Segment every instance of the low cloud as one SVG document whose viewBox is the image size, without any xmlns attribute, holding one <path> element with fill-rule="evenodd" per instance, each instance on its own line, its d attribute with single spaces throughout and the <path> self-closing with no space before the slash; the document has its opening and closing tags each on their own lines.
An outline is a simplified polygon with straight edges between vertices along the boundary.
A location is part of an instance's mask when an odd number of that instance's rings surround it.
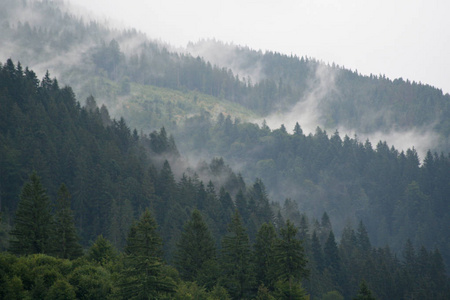
<svg viewBox="0 0 450 300">
<path fill-rule="evenodd" d="M 200 57 L 208 61 L 213 65 L 230 69 L 235 75 L 239 75 L 241 79 L 246 79 L 250 78 L 252 83 L 256 83 L 264 79 L 265 75 L 263 71 L 263 66 L 261 60 L 262 52 L 258 52 L 250 51 L 248 48 L 239 46 L 232 44 L 227 44 L 213 40 L 203 40 L 196 43 L 189 43 L 186 48 L 186 51 L 195 57 Z"/>
<path fill-rule="evenodd" d="M 278 112 L 268 116 L 265 119 L 268 126 L 273 129 L 279 128 L 283 123 L 288 131 L 292 132 L 296 123 L 298 122 L 302 128 L 305 134 L 314 133 L 317 126 L 322 126 L 321 121 L 321 117 L 320 104 L 332 93 L 336 93 L 337 91 L 335 83 L 336 74 L 333 70 L 322 64 L 318 64 L 314 73 L 314 77 L 309 79 L 308 90 L 303 98 L 293 106 L 294 107 L 287 112 Z M 257 123 L 261 123 L 263 121 L 258 119 Z"/>
</svg>

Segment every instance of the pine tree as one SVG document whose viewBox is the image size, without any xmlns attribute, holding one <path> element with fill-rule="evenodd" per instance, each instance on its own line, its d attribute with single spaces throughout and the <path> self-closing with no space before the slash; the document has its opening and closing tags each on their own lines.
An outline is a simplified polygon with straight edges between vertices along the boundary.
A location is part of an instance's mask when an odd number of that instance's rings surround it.
<svg viewBox="0 0 450 300">
<path fill-rule="evenodd" d="M 322 247 L 318 238 L 315 229 L 311 238 L 311 246 L 312 256 L 314 260 L 316 267 L 319 272 L 322 272 L 324 268 L 324 260 Z"/>
<path fill-rule="evenodd" d="M 223 269 L 223 275 L 221 280 L 224 287 L 226 287 L 231 296 L 236 299 L 241 299 L 246 297 L 251 290 L 254 279 L 254 275 L 250 261 L 251 261 L 251 254 L 249 238 L 243 225 L 239 214 L 236 210 L 228 227 L 228 234 L 223 239 L 221 257 Z"/>
<path fill-rule="evenodd" d="M 58 191 L 57 206 L 57 210 L 54 219 L 55 219 L 54 226 L 54 248 L 53 252 L 57 257 L 69 259 L 73 259 L 82 255 L 82 248 L 79 242 L 79 238 L 73 220 L 73 214 L 70 208 L 70 195 L 65 184 L 62 183 Z"/>
<path fill-rule="evenodd" d="M 366 253 L 366 254 L 370 251 L 372 247 L 371 246 L 370 240 L 368 236 L 367 230 L 366 230 L 365 226 L 361 220 L 360 223 L 359 223 L 356 235 L 358 246 L 362 252 Z"/>
<path fill-rule="evenodd" d="M 371 291 L 368 287 L 365 281 L 363 280 L 360 285 L 360 288 L 357 295 L 353 300 L 376 300 L 376 298 L 372 296 L 372 292 Z"/>
<path fill-rule="evenodd" d="M 160 257 L 162 241 L 157 232 L 157 225 L 149 210 L 147 208 L 138 222 L 131 229 L 127 241 L 124 260 L 124 268 L 121 272 L 119 289 L 123 299 L 155 299 L 162 293 L 173 293 L 175 287 L 172 281 L 163 276 L 162 271 L 162 262 Z"/>
<path fill-rule="evenodd" d="M 20 194 L 20 201 L 16 213 L 15 222 L 15 226 L 11 233 L 13 238 L 10 242 L 10 252 L 22 255 L 38 253 L 46 253 L 49 251 L 50 239 L 52 235 L 52 218 L 49 201 L 47 194 L 41 183 L 40 179 L 34 171 L 30 176 L 30 181 L 25 183 Z"/>
<path fill-rule="evenodd" d="M 300 284 L 300 280 L 309 276 L 309 270 L 305 268 L 307 261 L 301 241 L 296 237 L 298 229 L 288 219 L 285 225 L 286 226 L 280 229 L 280 238 L 276 246 L 275 257 L 277 268 L 277 277 L 279 281 L 288 283 L 289 289 L 289 293 L 293 293 L 296 288 Z"/>
<path fill-rule="evenodd" d="M 254 251 L 255 271 L 257 283 L 259 285 L 263 285 L 269 289 L 273 289 L 275 282 L 277 265 L 274 259 L 275 249 L 277 239 L 277 235 L 274 227 L 272 223 L 263 223 L 256 235 L 256 240 L 254 246 Z"/>
<path fill-rule="evenodd" d="M 87 254 L 87 258 L 91 261 L 93 261 L 99 263 L 100 265 L 104 265 L 114 260 L 115 260 L 116 256 L 117 256 L 114 248 L 110 242 L 110 241 L 104 238 L 103 235 L 99 235 L 94 243 L 89 249 Z"/>
<path fill-rule="evenodd" d="M 182 279 L 189 281 L 197 281 L 201 286 L 202 284 L 198 279 L 199 273 L 208 272 L 207 267 L 216 260 L 216 250 L 213 238 L 206 224 L 203 219 L 201 214 L 198 210 L 194 210 L 190 219 L 184 226 L 184 230 L 177 245 L 177 250 L 175 257 L 176 265 Z"/>
<path fill-rule="evenodd" d="M 338 286 L 343 280 L 341 270 L 341 262 L 338 250 L 333 231 L 331 230 L 324 246 L 324 256 L 325 268 L 330 272 L 335 284 Z"/>
</svg>

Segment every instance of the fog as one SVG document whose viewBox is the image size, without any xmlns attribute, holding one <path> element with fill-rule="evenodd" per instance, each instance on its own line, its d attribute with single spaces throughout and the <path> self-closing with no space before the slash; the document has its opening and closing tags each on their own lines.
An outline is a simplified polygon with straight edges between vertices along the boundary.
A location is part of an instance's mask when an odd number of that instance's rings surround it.
<svg viewBox="0 0 450 300">
<path fill-rule="evenodd" d="M 214 40 L 203 40 L 196 43 L 189 43 L 184 51 L 185 51 L 195 57 L 200 57 L 214 65 L 231 69 L 234 74 L 239 76 L 242 79 L 246 79 L 250 78 L 251 82 L 255 83 L 265 79 L 265 75 L 263 72 L 263 67 L 259 56 L 256 61 L 252 58 L 242 54 L 240 50 L 247 51 L 251 51 L 248 47 L 244 47 L 231 43 L 229 44 Z M 252 52 L 249 56 L 262 55 L 261 51 L 257 54 Z"/>
</svg>

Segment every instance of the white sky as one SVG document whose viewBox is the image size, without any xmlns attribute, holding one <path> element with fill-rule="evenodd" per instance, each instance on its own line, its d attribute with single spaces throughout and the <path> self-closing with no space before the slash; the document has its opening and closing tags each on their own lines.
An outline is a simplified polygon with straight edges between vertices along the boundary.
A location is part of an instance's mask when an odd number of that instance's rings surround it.
<svg viewBox="0 0 450 300">
<path fill-rule="evenodd" d="M 175 46 L 186 46 L 189 41 L 195 42 L 203 38 L 215 38 L 221 41 L 247 46 L 256 50 L 270 50 L 288 54 L 311 57 L 329 63 L 333 62 L 364 74 L 383 74 L 392 79 L 400 77 L 413 81 L 429 84 L 442 89 L 444 93 L 450 93 L 450 1 L 446 0 L 303 0 L 230 0 L 226 1 L 202 0 L 68 0 L 68 2 L 85 7 L 99 15 L 103 19 L 112 19 L 147 33 L 149 38 L 160 39 Z"/>
</svg>

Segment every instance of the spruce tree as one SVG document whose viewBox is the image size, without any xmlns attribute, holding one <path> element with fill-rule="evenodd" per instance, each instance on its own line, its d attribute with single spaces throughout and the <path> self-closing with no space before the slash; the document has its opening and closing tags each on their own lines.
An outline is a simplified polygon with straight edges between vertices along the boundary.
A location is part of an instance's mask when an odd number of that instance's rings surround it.
<svg viewBox="0 0 450 300">
<path fill-rule="evenodd" d="M 216 250 L 213 238 L 206 224 L 203 219 L 201 214 L 198 210 L 194 210 L 190 219 L 184 226 L 184 230 L 178 243 L 175 258 L 176 265 L 182 279 L 189 281 L 197 281 L 201 286 L 202 284 L 198 279 L 199 274 L 209 270 L 206 270 L 207 266 L 216 261 Z"/>
<path fill-rule="evenodd" d="M 251 261 L 251 254 L 249 238 L 243 225 L 239 214 L 236 210 L 228 227 L 228 234 L 223 239 L 221 256 L 223 272 L 221 282 L 233 298 L 238 299 L 246 298 L 252 287 L 254 280 L 254 275 L 250 261 Z"/>
<path fill-rule="evenodd" d="M 324 259 L 325 267 L 330 273 L 336 286 L 338 286 L 344 281 L 341 270 L 341 261 L 334 234 L 332 230 L 331 230 L 324 246 Z"/>
<path fill-rule="evenodd" d="M 157 232 L 157 225 L 149 210 L 146 208 L 138 223 L 132 226 L 127 240 L 127 244 L 125 249 L 124 268 L 121 272 L 119 290 L 123 299 L 157 299 L 163 293 L 173 293 L 175 287 L 172 281 L 163 276 L 162 271 L 163 267 L 161 257 L 161 239 Z"/>
<path fill-rule="evenodd" d="M 314 231 L 311 240 L 311 246 L 312 256 L 314 260 L 316 267 L 319 272 L 322 272 L 324 268 L 324 260 L 322 247 L 318 238 L 315 229 Z"/>
<path fill-rule="evenodd" d="M 371 291 L 368 287 L 365 281 L 363 280 L 360 285 L 360 288 L 356 297 L 353 298 L 353 300 L 376 300 L 375 296 L 374 298 Z"/>
<path fill-rule="evenodd" d="M 112 261 L 116 259 L 117 255 L 115 250 L 113 246 L 110 241 L 103 237 L 103 235 L 99 235 L 93 245 L 89 249 L 87 255 L 87 259 L 95 262 L 101 265 L 105 265 Z"/>
<path fill-rule="evenodd" d="M 57 206 L 57 210 L 54 219 L 55 219 L 54 226 L 54 244 L 53 254 L 60 258 L 73 259 L 82 255 L 82 248 L 79 242 L 79 238 L 73 220 L 73 213 L 70 207 L 70 195 L 65 184 L 62 183 L 58 191 Z"/>
<path fill-rule="evenodd" d="M 280 229 L 280 238 L 277 243 L 276 247 L 275 256 L 276 263 L 278 267 L 277 270 L 277 277 L 280 282 L 288 283 L 289 289 L 289 293 L 293 293 L 300 283 L 300 280 L 308 277 L 309 271 L 306 267 L 307 261 L 301 241 L 296 237 L 298 229 L 287 219 L 285 227 Z"/>
<path fill-rule="evenodd" d="M 256 240 L 254 246 L 254 252 L 255 272 L 258 285 L 262 285 L 270 289 L 273 289 L 275 282 L 277 265 L 274 258 L 275 254 L 275 249 L 277 238 L 276 230 L 272 223 L 263 223 L 256 235 Z"/>
<path fill-rule="evenodd" d="M 16 213 L 15 220 L 15 225 L 11 233 L 13 238 L 10 242 L 10 251 L 15 254 L 23 255 L 39 253 L 46 253 L 49 251 L 50 241 L 52 234 L 52 218 L 49 200 L 47 195 L 36 172 L 33 172 L 30 176 L 30 180 L 24 184 L 20 195 L 20 199 Z"/>
</svg>

